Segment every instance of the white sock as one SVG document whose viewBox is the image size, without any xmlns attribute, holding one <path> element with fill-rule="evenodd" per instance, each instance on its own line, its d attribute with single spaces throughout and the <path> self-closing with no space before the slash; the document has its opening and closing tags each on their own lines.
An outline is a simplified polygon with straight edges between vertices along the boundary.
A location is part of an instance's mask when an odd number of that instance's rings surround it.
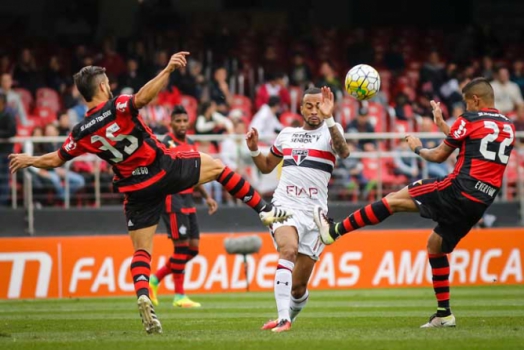
<svg viewBox="0 0 524 350">
<path fill-rule="evenodd" d="M 278 314 L 278 319 L 279 321 L 284 319 L 291 320 L 289 311 L 291 298 L 292 280 L 292 271 L 294 267 L 294 263 L 283 259 L 279 259 L 277 269 L 275 275 L 274 286 L 274 290 L 275 298 L 277 306 Z"/>
<path fill-rule="evenodd" d="M 291 296 L 290 301 L 290 312 L 291 322 L 294 322 L 296 318 L 301 311 L 306 305 L 308 300 L 309 294 L 307 289 L 305 293 L 302 297 L 296 299 Z"/>
</svg>

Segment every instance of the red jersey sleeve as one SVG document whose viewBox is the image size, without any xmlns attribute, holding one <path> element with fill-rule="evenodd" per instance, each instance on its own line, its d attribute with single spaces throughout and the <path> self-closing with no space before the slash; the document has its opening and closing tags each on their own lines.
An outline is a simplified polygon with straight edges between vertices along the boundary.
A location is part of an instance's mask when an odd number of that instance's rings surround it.
<svg viewBox="0 0 524 350">
<path fill-rule="evenodd" d="M 79 143 L 75 142 L 71 134 L 70 134 L 59 150 L 58 154 L 61 159 L 65 161 L 68 161 L 87 152 Z"/>
<path fill-rule="evenodd" d="M 460 147 L 463 142 L 470 133 L 471 131 L 471 126 L 469 122 L 464 117 L 459 117 L 455 122 L 450 129 L 449 135 L 443 142 L 450 147 L 455 148 Z"/>
<path fill-rule="evenodd" d="M 283 140 L 282 133 L 280 133 L 275 140 L 274 143 L 270 149 L 270 152 L 275 156 L 281 158 L 283 158 Z"/>
<path fill-rule="evenodd" d="M 118 114 L 122 116 L 132 117 L 136 117 L 138 114 L 138 110 L 135 105 L 134 102 L 134 95 L 119 95 L 115 100 L 115 106 Z"/>
</svg>

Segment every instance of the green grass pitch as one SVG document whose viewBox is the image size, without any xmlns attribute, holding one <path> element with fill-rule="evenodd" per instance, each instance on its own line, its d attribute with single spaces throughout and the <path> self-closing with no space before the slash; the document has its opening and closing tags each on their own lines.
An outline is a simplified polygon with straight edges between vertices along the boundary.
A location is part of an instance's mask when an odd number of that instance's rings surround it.
<svg viewBox="0 0 524 350">
<path fill-rule="evenodd" d="M 261 325 L 276 314 L 272 293 L 247 293 L 191 296 L 204 305 L 201 309 L 174 309 L 170 297 L 161 297 L 161 303 L 156 309 L 164 328 L 163 335 L 146 335 L 141 326 L 134 298 L 124 298 L 6 301 L 0 302 L 0 349 L 173 349 L 226 350 L 241 349 L 337 349 L 420 349 L 424 350 L 439 349 L 524 349 L 524 286 L 491 286 L 487 287 L 452 287 L 452 306 L 457 319 L 458 328 L 440 329 L 418 329 L 436 307 L 432 288 L 329 291 L 311 291 L 309 302 L 290 332 L 278 334 L 260 330 Z"/>
</svg>

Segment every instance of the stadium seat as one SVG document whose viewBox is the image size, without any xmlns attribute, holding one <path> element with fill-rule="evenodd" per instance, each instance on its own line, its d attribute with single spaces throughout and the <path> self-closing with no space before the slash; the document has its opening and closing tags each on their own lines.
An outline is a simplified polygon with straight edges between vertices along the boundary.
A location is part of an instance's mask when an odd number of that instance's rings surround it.
<svg viewBox="0 0 524 350">
<path fill-rule="evenodd" d="M 296 113 L 288 112 L 284 113 L 280 115 L 280 120 L 281 124 L 285 127 L 292 127 L 294 122 L 298 122 L 300 126 L 301 124 L 302 126 L 303 120 L 302 116 Z"/>
<path fill-rule="evenodd" d="M 232 103 L 230 107 L 232 109 L 240 109 L 243 111 L 245 116 L 246 116 L 250 121 L 253 115 L 252 104 L 251 99 L 243 95 L 233 95 L 233 99 Z"/>
<path fill-rule="evenodd" d="M 36 97 L 35 108 L 44 107 L 51 109 L 56 113 L 61 110 L 61 100 L 59 94 L 54 90 L 50 88 L 38 88 L 36 93 Z"/>
<path fill-rule="evenodd" d="M 27 113 L 31 111 L 32 109 L 34 100 L 32 95 L 30 91 L 26 89 L 22 88 L 15 88 L 14 91 L 18 93 L 20 96 L 25 109 Z"/>
<path fill-rule="evenodd" d="M 56 111 L 48 107 L 43 106 L 39 106 L 34 109 L 34 114 L 39 117 L 38 118 L 38 122 L 39 121 L 38 125 L 44 126 L 49 123 L 52 123 L 57 121 L 57 116 Z"/>
</svg>

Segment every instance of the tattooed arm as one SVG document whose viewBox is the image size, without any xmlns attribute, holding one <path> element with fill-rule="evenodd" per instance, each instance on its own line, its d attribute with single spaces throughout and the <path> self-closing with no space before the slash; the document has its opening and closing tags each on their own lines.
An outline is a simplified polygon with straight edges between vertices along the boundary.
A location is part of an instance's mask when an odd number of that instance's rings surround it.
<svg viewBox="0 0 524 350">
<path fill-rule="evenodd" d="M 343 159 L 348 157 L 350 154 L 350 152 L 343 134 L 338 127 L 336 123 L 334 126 L 328 128 L 330 132 L 331 137 L 332 147 L 336 154 Z"/>
<path fill-rule="evenodd" d="M 347 158 L 350 152 L 342 132 L 334 121 L 333 119 L 334 103 L 334 95 L 331 91 L 329 87 L 321 87 L 322 98 L 321 102 L 319 106 L 319 111 L 324 120 L 327 125 L 330 132 L 331 137 L 332 147 L 335 152 L 339 157 L 343 158 Z"/>
</svg>

